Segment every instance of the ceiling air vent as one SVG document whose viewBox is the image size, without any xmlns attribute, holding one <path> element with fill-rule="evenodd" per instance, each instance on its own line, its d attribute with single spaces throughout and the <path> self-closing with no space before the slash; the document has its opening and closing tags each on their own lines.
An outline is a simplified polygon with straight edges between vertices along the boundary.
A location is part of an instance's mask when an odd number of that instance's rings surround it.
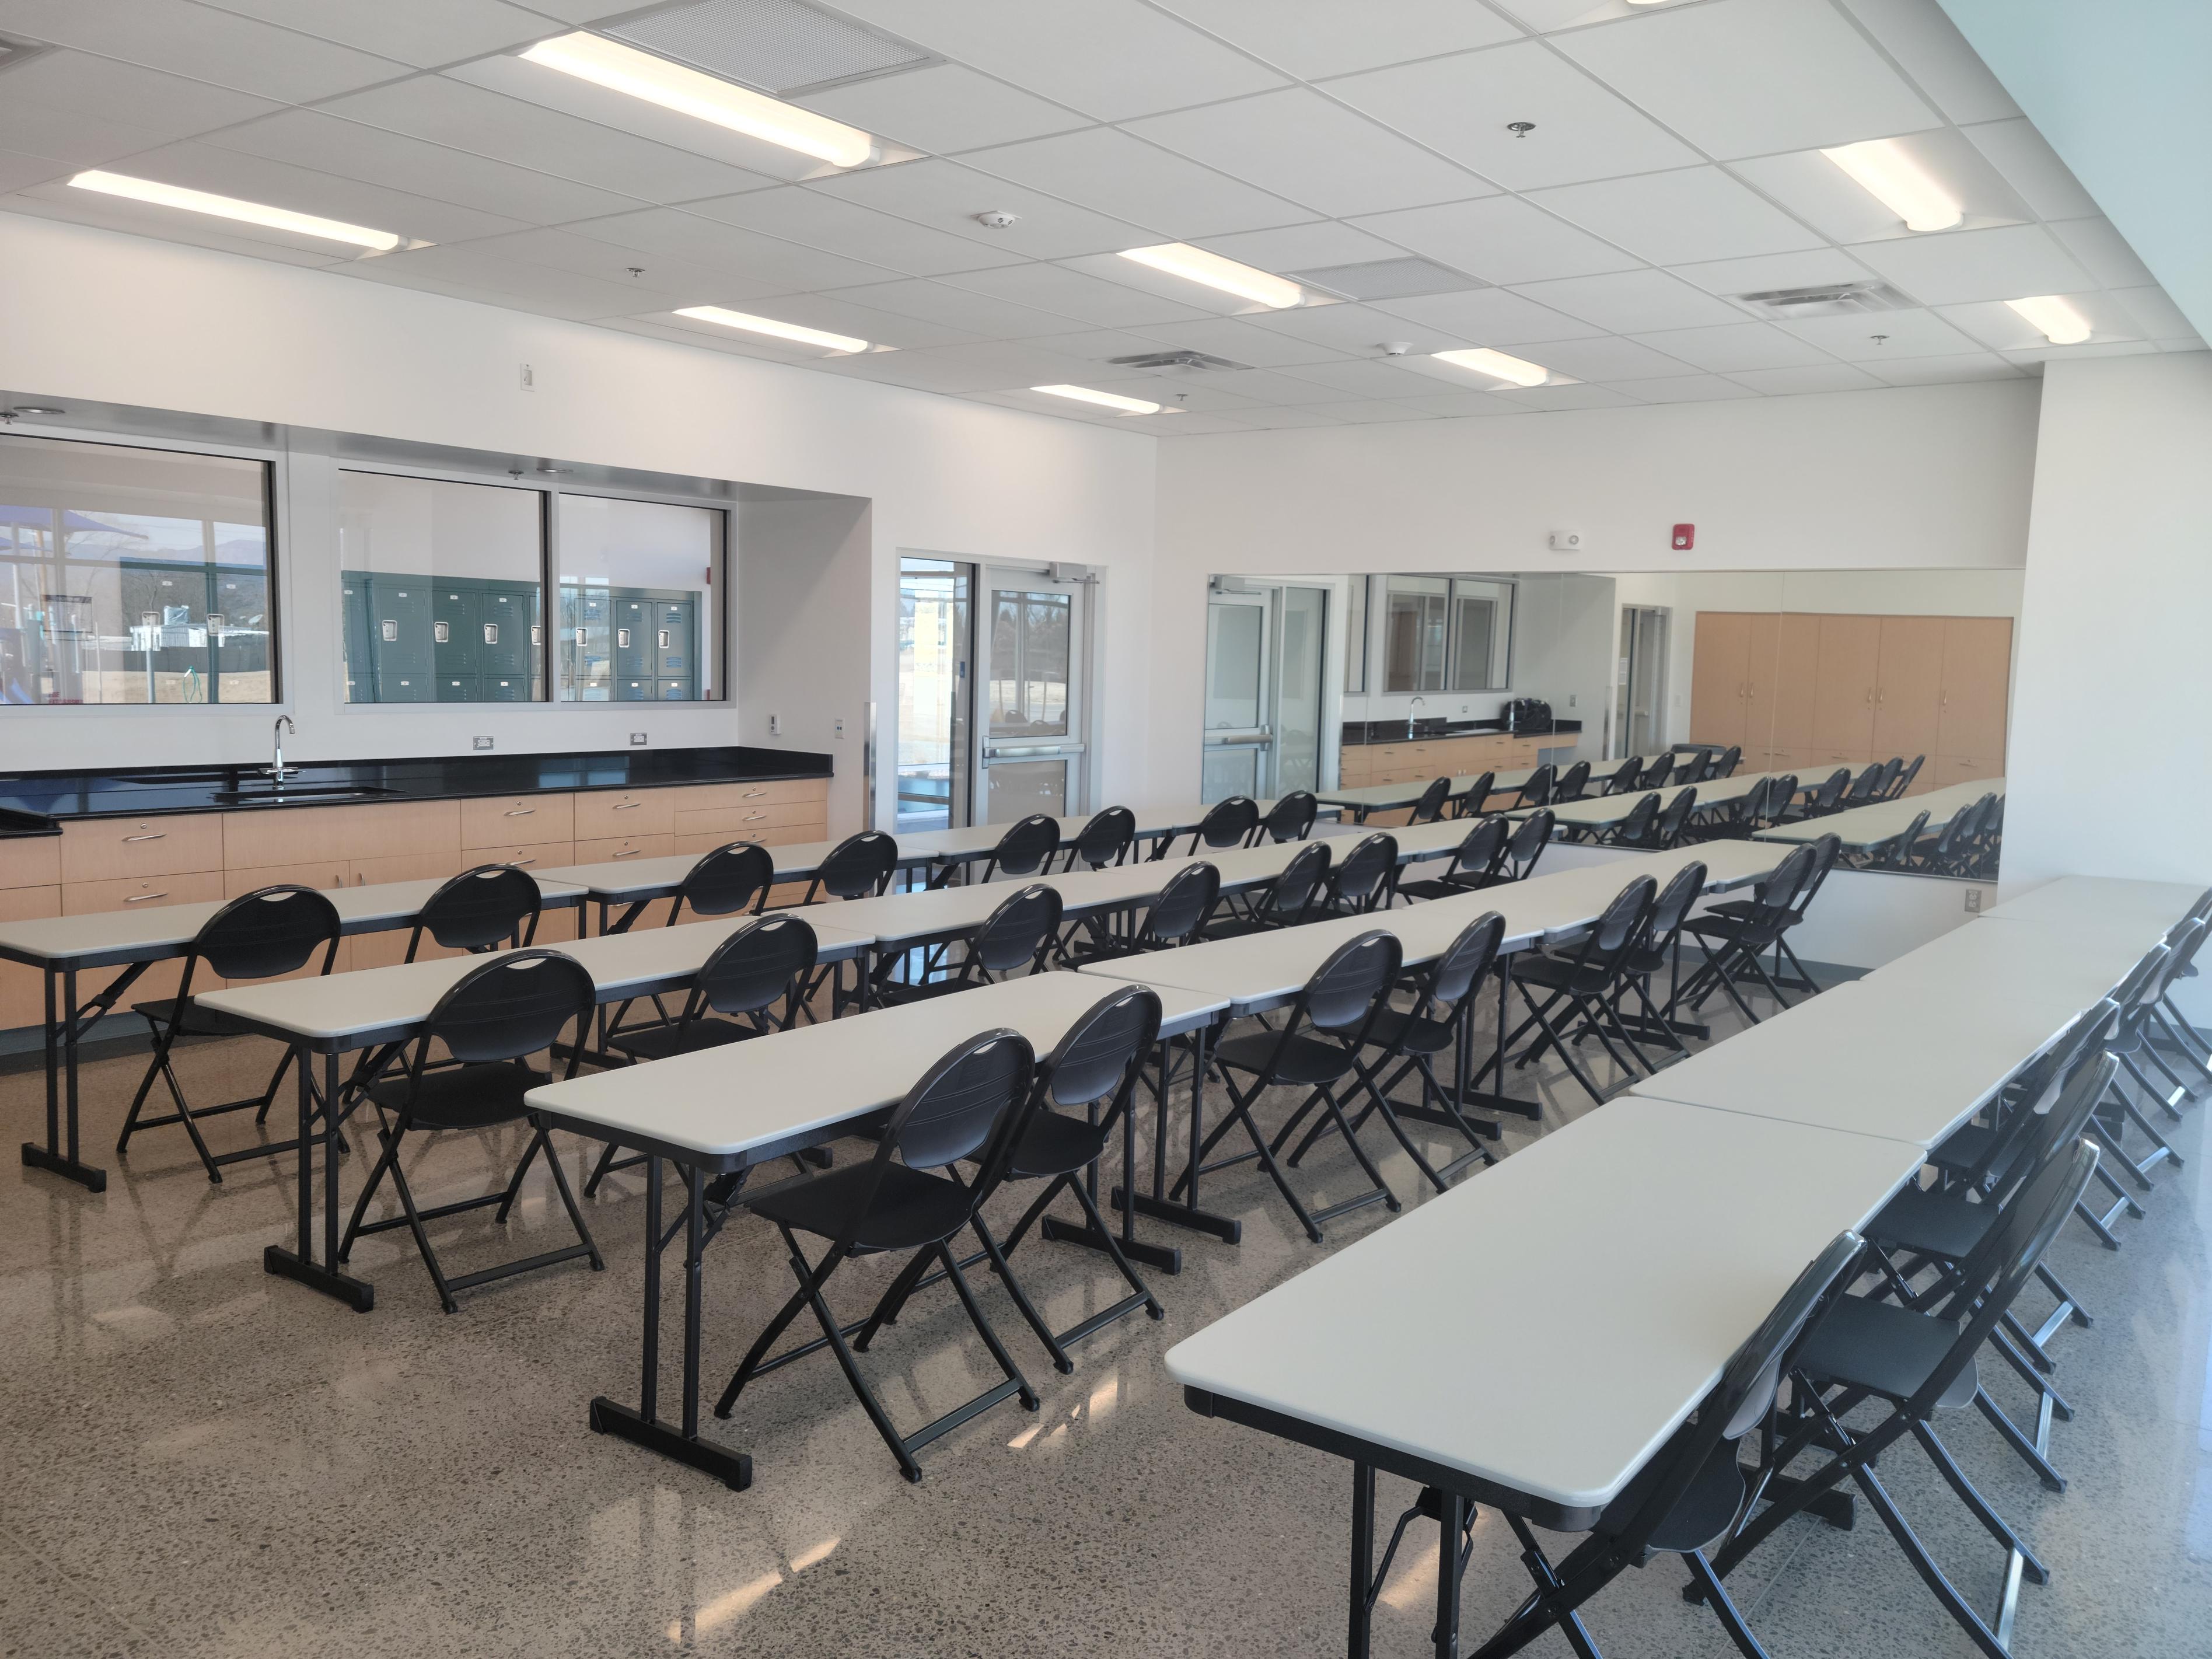
<svg viewBox="0 0 2212 1659">
<path fill-rule="evenodd" d="M 1284 274 L 1304 286 L 1320 289 L 1349 301 L 1375 301 L 1466 290 L 1484 286 L 1475 279 L 1429 260 L 1414 257 L 1401 258 L 1288 272 Z"/>
<path fill-rule="evenodd" d="M 799 0 L 698 0 L 601 27 L 599 32 L 711 74 L 784 97 L 925 66 L 942 60 L 925 50 Z"/>
<path fill-rule="evenodd" d="M 1731 297 L 1760 316 L 1771 319 L 1791 319 L 1885 312 L 1911 307 L 1912 302 L 1893 288 L 1877 281 L 1864 281 L 1741 294 Z"/>
<path fill-rule="evenodd" d="M 1108 360 L 1112 365 L 1154 372 L 1182 372 L 1241 370 L 1249 367 L 1230 360 L 1191 349 L 1177 349 L 1111 358 Z"/>
</svg>

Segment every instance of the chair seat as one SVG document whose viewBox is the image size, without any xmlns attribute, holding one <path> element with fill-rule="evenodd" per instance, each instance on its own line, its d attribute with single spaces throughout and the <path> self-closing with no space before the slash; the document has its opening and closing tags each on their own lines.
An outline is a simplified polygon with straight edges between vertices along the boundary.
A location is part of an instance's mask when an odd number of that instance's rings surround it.
<svg viewBox="0 0 2212 1659">
<path fill-rule="evenodd" d="M 1589 969 L 1578 967 L 1573 960 L 1538 952 L 1527 952 L 1514 957 L 1510 970 L 1515 980 L 1554 990 L 1570 990 L 1580 995 L 1595 995 L 1605 989 L 1604 975 Z"/>
<path fill-rule="evenodd" d="M 1972 1169 L 1986 1155 L 1996 1132 L 1992 1127 L 1978 1124 L 1968 1124 L 1956 1130 L 1927 1154 L 1927 1162 L 1948 1172 L 1963 1173 Z"/>
<path fill-rule="evenodd" d="M 1940 1193 L 1916 1186 L 1901 1190 L 1879 1213 L 1866 1231 L 1880 1244 L 1935 1255 L 1951 1261 L 1962 1261 L 1981 1243 L 1999 1212 L 1996 1205 L 1971 1202 L 1955 1193 Z"/>
<path fill-rule="evenodd" d="M 1857 1297 L 1840 1297 L 1806 1340 L 1798 1359 L 1799 1369 L 1816 1382 L 1856 1387 L 1900 1402 L 1919 1389 L 1959 1339 L 1959 1327 L 1950 1321 Z M 1953 1409 L 1970 1402 L 1978 1386 L 1978 1366 L 1971 1360 L 1936 1403 L 1939 1409 Z"/>
<path fill-rule="evenodd" d="M 648 1026 L 614 1032 L 607 1039 L 608 1046 L 640 1061 L 656 1060 L 720 1047 L 757 1035 L 754 1030 L 729 1020 L 708 1017 L 682 1024 Z"/>
<path fill-rule="evenodd" d="M 544 1071 L 507 1062 L 492 1062 L 427 1072 L 415 1083 L 403 1074 L 386 1078 L 371 1087 L 368 1098 L 386 1110 L 404 1111 L 414 1126 L 431 1129 L 475 1129 L 517 1120 L 526 1115 L 525 1094 L 551 1081 Z"/>
<path fill-rule="evenodd" d="M 1224 1067 L 1257 1073 L 1267 1067 L 1279 1046 L 1283 1052 L 1273 1072 L 1278 1081 L 1289 1085 L 1309 1085 L 1334 1081 L 1352 1069 L 1352 1054 L 1338 1045 L 1300 1035 L 1292 1035 L 1286 1042 L 1279 1032 L 1261 1031 L 1223 1039 L 1213 1047 L 1213 1058 Z"/>
<path fill-rule="evenodd" d="M 1468 878 L 1443 878 L 1401 882 L 1397 889 L 1398 893 L 1407 897 L 1424 901 L 1458 896 L 1480 890 L 1486 884 L 1479 875 Z"/>
<path fill-rule="evenodd" d="M 1729 1529 L 1741 1509 L 1748 1486 L 1733 1440 L 1717 1443 L 1650 1538 L 1649 1547 L 1654 1550 L 1679 1553 L 1708 1547 Z M 1664 1458 L 1654 1458 L 1620 1492 L 1597 1521 L 1594 1531 L 1615 1534 L 1637 1516 L 1658 1475 Z"/>
<path fill-rule="evenodd" d="M 925 1001 L 976 988 L 988 981 L 981 978 L 948 978 L 916 982 L 896 981 L 881 981 L 873 985 L 872 994 L 878 1005 L 891 1006 Z"/>
<path fill-rule="evenodd" d="M 1407 1054 L 1433 1054 L 1448 1049 L 1452 1044 L 1453 1030 L 1451 1024 L 1387 1007 L 1376 1012 L 1368 1034 L 1368 1043 Z"/>
<path fill-rule="evenodd" d="M 969 1194 L 954 1181 L 894 1162 L 887 1165 L 868 1213 L 855 1233 L 856 1247 L 874 1251 L 911 1249 L 947 1238 L 966 1223 L 971 1204 Z M 771 1222 L 826 1238 L 837 1238 L 851 1225 L 855 1210 L 866 1199 L 875 1166 L 871 1160 L 778 1188 L 750 1201 L 751 1210 Z"/>
<path fill-rule="evenodd" d="M 1041 1109 L 1034 1114 L 1012 1155 L 1008 1172 L 1014 1178 L 1039 1179 L 1080 1170 L 1096 1161 L 1105 1149 L 1109 1131 L 1081 1117 Z"/>
<path fill-rule="evenodd" d="M 1206 926 L 1200 935 L 1200 939 L 1206 941 L 1243 937 L 1280 930 L 1281 923 L 1270 920 L 1255 920 L 1242 917 L 1231 917 Z"/>
<path fill-rule="evenodd" d="M 194 998 L 184 1000 L 184 1026 L 177 1034 L 181 1036 L 225 1036 L 252 1034 L 256 1029 L 234 1015 L 201 1006 Z M 176 1022 L 180 1000 L 171 998 L 133 1003 L 132 1009 L 155 1024 L 165 1026 Z"/>
</svg>

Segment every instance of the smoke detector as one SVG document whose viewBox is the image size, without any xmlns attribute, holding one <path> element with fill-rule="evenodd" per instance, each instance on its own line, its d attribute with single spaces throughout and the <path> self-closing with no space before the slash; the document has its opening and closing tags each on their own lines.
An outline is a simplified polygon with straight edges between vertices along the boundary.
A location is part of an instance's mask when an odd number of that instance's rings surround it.
<svg viewBox="0 0 2212 1659">
<path fill-rule="evenodd" d="M 973 216 L 976 222 L 986 228 L 996 230 L 1006 229 L 1017 223 L 1020 216 L 1014 213 L 1002 210 L 993 210 L 978 213 Z"/>
</svg>

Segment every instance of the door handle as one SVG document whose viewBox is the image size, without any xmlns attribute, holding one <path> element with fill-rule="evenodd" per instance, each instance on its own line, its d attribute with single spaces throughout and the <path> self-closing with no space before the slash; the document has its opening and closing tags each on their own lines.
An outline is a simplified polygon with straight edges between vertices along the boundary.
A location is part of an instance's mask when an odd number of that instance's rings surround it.
<svg viewBox="0 0 2212 1659">
<path fill-rule="evenodd" d="M 151 901 L 168 897 L 168 893 L 163 892 L 126 896 L 123 901 L 125 904 Z"/>
<path fill-rule="evenodd" d="M 502 815 L 510 817 L 532 815 L 535 812 L 536 809 L 531 808 L 508 810 Z"/>
<path fill-rule="evenodd" d="M 122 839 L 125 844 L 146 842 L 165 838 L 167 832 L 153 832 L 126 836 Z"/>
</svg>

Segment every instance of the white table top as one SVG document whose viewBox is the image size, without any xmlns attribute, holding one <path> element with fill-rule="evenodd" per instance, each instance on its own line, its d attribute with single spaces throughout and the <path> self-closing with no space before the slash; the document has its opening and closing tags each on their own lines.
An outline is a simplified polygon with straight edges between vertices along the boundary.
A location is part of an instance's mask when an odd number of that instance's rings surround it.
<svg viewBox="0 0 2212 1659">
<path fill-rule="evenodd" d="M 1807 843 L 1834 832 L 1847 848 L 1863 849 L 1888 841 L 1907 830 L 1923 810 L 1929 813 L 1924 830 L 1931 834 L 1941 830 L 1960 811 L 1987 794 L 2005 795 L 2005 779 L 1998 777 L 1956 784 L 1916 796 L 1872 805 L 1758 831 L 1759 839 Z"/>
<path fill-rule="evenodd" d="M 1115 988 L 1074 974 L 1048 973 L 983 986 L 943 999 L 863 1012 L 696 1054 L 580 1077 L 534 1090 L 527 1099 L 572 1129 L 697 1161 L 738 1162 L 753 1149 L 778 1144 L 896 1103 L 939 1057 L 967 1036 L 1004 1026 L 1027 1036 L 1040 1056 L 1047 1055 L 1079 1017 Z M 1188 993 L 1163 989 L 1163 1033 L 1172 1035 L 1206 1022 L 1220 1009 L 1220 1002 Z"/>
<path fill-rule="evenodd" d="M 673 895 L 706 854 L 702 853 L 605 861 L 544 871 L 544 877 L 584 888 L 595 897 L 615 901 L 645 899 Z M 823 861 L 842 841 L 823 840 L 769 848 L 777 881 L 811 879 Z M 898 867 L 920 867 L 930 860 L 926 851 L 910 850 L 902 840 L 898 848 Z"/>
<path fill-rule="evenodd" d="M 204 924 L 231 900 L 162 905 L 0 923 L 0 951 L 59 965 L 93 957 L 106 964 L 183 955 Z M 347 935 L 410 927 L 423 905 L 447 878 L 331 889 L 327 891 Z M 544 903 L 550 908 L 573 906 L 585 896 L 580 885 L 535 872 Z"/>
<path fill-rule="evenodd" d="M 1983 912 L 1985 919 L 2023 919 L 2056 921 L 2094 921 L 2118 919 L 2162 931 L 2181 919 L 2204 893 L 2205 887 L 2191 884 L 2156 882 L 2075 875 L 2051 881 Z"/>
<path fill-rule="evenodd" d="M 911 833 L 898 838 L 902 856 L 910 853 L 942 863 L 986 859 L 1012 825 L 995 823 Z M 1139 841 L 1193 832 L 1212 808 L 1212 804 L 1132 808 Z M 1073 847 L 1095 814 L 1062 817 L 1057 819 L 1062 848 Z M 1255 802 L 1263 819 L 1277 803 L 1273 797 Z"/>
<path fill-rule="evenodd" d="M 422 1022 L 447 988 L 497 953 L 441 958 L 336 975 L 232 987 L 194 998 L 202 1005 L 316 1043 L 359 1047 L 362 1039 L 384 1037 Z M 580 939 L 557 947 L 591 972 L 601 1003 L 616 1001 L 690 980 L 718 944 L 752 918 L 728 918 Z M 816 932 L 822 960 L 848 959 L 866 948 L 868 939 L 837 930 L 818 917 L 819 906 L 803 914 Z"/>
<path fill-rule="evenodd" d="M 1668 786 L 1655 791 L 1637 791 L 1613 796 L 1600 796 L 1553 805 L 1547 809 L 1523 807 L 1512 809 L 1505 815 L 1522 818 L 1539 810 L 1551 810 L 1561 825 L 1595 826 L 1625 822 L 1645 794 L 1657 795 L 1662 810 L 1686 789 L 1695 788 L 1699 808 L 1735 799 L 1748 793 L 1755 784 L 1765 777 L 1785 775 L 1779 773 L 1739 773 L 1727 779 L 1715 780 L 1692 786 Z"/>
<path fill-rule="evenodd" d="M 1487 1485 L 1584 1515 L 1607 1504 L 1696 1406 L 1801 1270 L 1841 1231 L 1863 1225 L 1919 1166 L 1917 1146 L 1626 1097 L 1579 1118 L 1245 1304 L 1170 1350 L 1165 1363 L 1177 1381 L 1455 1469 Z"/>
</svg>

